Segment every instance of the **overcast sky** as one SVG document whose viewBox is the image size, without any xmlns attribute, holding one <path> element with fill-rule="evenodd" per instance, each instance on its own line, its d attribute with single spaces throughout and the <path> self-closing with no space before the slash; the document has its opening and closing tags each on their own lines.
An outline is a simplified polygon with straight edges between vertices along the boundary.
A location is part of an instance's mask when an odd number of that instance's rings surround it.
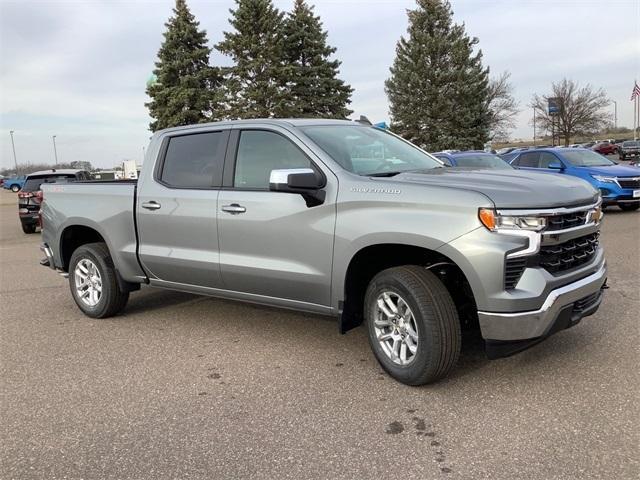
<svg viewBox="0 0 640 480">
<path fill-rule="evenodd" d="M 59 161 L 88 160 L 99 167 L 111 167 L 128 158 L 140 161 L 149 137 L 145 85 L 151 71 L 174 0 L 122 1 L 0 0 L 0 168 L 13 165 L 9 131 L 13 129 L 18 163 L 53 162 L 52 135 L 56 135 Z M 509 70 L 522 109 L 513 138 L 531 138 L 529 101 L 533 92 L 546 93 L 551 83 L 564 76 L 605 89 L 618 106 L 618 125 L 632 126 L 633 104 L 629 100 L 635 77 L 640 81 L 640 0 L 452 0 L 456 22 L 464 22 L 468 33 L 479 38 L 484 60 L 494 74 Z M 329 33 L 329 42 L 338 49 L 337 56 L 342 62 L 341 77 L 355 88 L 351 109 L 376 121 L 388 120 L 388 106 L 383 86 L 393 59 L 396 41 L 407 29 L 406 9 L 415 6 L 413 0 L 315 0 L 316 10 Z M 211 46 L 222 39 L 222 32 L 228 29 L 228 9 L 233 6 L 233 0 L 188 0 L 191 10 L 207 32 Z M 288 10 L 294 0 L 277 0 L 277 7 Z M 211 61 L 217 64 L 226 63 L 215 50 Z"/>
</svg>

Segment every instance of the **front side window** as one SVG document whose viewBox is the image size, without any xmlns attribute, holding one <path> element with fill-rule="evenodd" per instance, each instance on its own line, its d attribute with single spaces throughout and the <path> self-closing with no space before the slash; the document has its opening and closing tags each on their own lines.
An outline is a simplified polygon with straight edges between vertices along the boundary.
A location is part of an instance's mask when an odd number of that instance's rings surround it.
<svg viewBox="0 0 640 480">
<path fill-rule="evenodd" d="M 223 161 L 226 144 L 226 132 L 209 132 L 204 133 L 170 137 L 160 176 L 161 181 L 171 187 L 178 188 L 208 188 L 221 185 Z"/>
<path fill-rule="evenodd" d="M 549 168 L 549 165 L 553 163 L 559 164 L 560 162 L 556 156 L 552 154 L 547 152 L 544 152 L 540 154 L 539 163 L 539 167 L 542 168 Z"/>
<path fill-rule="evenodd" d="M 383 130 L 373 127 L 343 125 L 306 126 L 301 129 L 307 136 L 344 169 L 350 172 L 365 176 L 391 176 L 402 172 L 438 168 L 444 166 L 438 160 L 409 143 Z"/>
<path fill-rule="evenodd" d="M 281 135 L 274 132 L 258 130 L 247 130 L 241 132 L 237 152 L 234 179 L 234 187 L 238 188 L 261 189 L 268 189 L 271 170 L 283 169 L 312 168 L 309 158 L 294 144 L 288 139 Z"/>
</svg>

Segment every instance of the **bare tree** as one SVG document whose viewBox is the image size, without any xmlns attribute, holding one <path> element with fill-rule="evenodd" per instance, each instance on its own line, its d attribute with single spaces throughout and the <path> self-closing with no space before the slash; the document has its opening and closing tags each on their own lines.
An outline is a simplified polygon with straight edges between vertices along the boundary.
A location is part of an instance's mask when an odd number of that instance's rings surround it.
<svg viewBox="0 0 640 480">
<path fill-rule="evenodd" d="M 564 138 L 564 142 L 567 147 L 572 137 L 579 135 L 585 135 L 597 132 L 610 125 L 613 116 L 604 110 L 611 102 L 602 88 L 594 89 L 589 83 L 581 88 L 577 82 L 565 78 L 557 83 L 552 83 L 551 94 L 541 95 L 536 94 L 532 97 L 531 106 L 536 112 L 536 123 L 540 130 L 548 132 L 555 130 L 559 136 Z M 549 98 L 558 98 L 559 113 L 551 116 L 548 111 L 548 102 Z"/>
<path fill-rule="evenodd" d="M 490 121 L 490 134 L 492 140 L 507 141 L 511 130 L 516 126 L 516 117 L 520 110 L 519 105 L 513 96 L 513 86 L 509 81 L 511 74 L 505 70 L 499 77 L 490 80 L 488 88 L 487 100 L 489 109 Z"/>
</svg>

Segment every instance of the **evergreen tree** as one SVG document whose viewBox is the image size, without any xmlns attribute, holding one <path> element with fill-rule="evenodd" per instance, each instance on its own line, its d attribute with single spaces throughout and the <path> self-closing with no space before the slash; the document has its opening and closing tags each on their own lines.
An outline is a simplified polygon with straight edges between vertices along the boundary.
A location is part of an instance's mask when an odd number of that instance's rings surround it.
<svg viewBox="0 0 640 480">
<path fill-rule="evenodd" d="M 177 0 L 172 14 L 165 26 L 164 40 L 159 51 L 154 74 L 157 79 L 148 84 L 147 93 L 152 99 L 146 104 L 153 119 L 149 127 L 153 131 L 170 127 L 204 122 L 216 119 L 216 112 L 219 108 L 217 91 L 220 81 L 219 70 L 208 65 L 211 50 L 207 45 L 206 31 L 198 29 L 199 24 L 189 10 L 185 0 Z"/>
<path fill-rule="evenodd" d="M 408 12 L 409 22 L 407 39 L 402 36 L 396 47 L 396 58 L 390 70 L 392 75 L 385 83 L 386 91 L 389 98 L 393 129 L 405 138 L 430 151 L 452 148 L 464 149 L 481 148 L 489 138 L 490 120 L 488 105 L 488 69 L 483 68 L 481 51 L 474 53 L 474 48 L 478 41 L 475 37 L 471 38 L 466 34 L 464 25 L 453 24 L 451 7 L 448 0 L 417 0 L 417 8 Z"/>
<path fill-rule="evenodd" d="M 306 4 L 305 0 L 295 0 L 294 7 L 285 20 L 283 30 L 284 34 L 285 92 L 286 97 L 285 106 L 282 116 L 295 117 L 316 117 L 345 118 L 353 112 L 347 108 L 353 89 L 337 77 L 341 61 L 329 59 L 337 49 L 327 45 L 327 32 L 323 30 L 320 18 L 313 13 L 313 8 Z"/>
<path fill-rule="evenodd" d="M 283 37 L 282 33 L 283 15 L 278 9 L 274 7 L 271 0 L 236 0 L 237 8 L 230 10 L 231 16 L 229 21 L 234 30 L 233 32 L 224 32 L 224 40 L 217 45 L 218 50 L 233 60 L 234 66 L 225 69 L 225 82 L 227 113 L 228 118 L 267 118 L 277 116 L 282 109 L 284 102 L 282 86 L 284 82 L 282 53 Z"/>
</svg>

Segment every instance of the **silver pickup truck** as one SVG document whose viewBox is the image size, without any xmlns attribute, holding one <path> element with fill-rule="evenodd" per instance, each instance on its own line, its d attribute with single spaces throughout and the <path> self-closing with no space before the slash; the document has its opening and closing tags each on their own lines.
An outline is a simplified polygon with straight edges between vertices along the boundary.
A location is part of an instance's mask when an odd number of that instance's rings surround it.
<svg viewBox="0 0 640 480">
<path fill-rule="evenodd" d="M 447 375 L 456 364 L 461 346 L 461 329 L 479 326 L 490 359 L 525 349 L 599 309 L 607 275 L 603 251 L 598 242 L 601 214 L 599 194 L 587 182 L 570 177 L 510 170 L 483 170 L 448 168 L 426 152 L 389 132 L 355 122 L 332 120 L 253 120 L 180 127 L 157 132 L 152 138 L 139 181 L 89 182 L 44 186 L 42 263 L 68 276 L 71 293 L 79 308 L 89 317 L 102 318 L 117 314 L 140 284 L 335 316 L 342 334 L 364 322 L 372 349 L 383 368 L 398 381 L 413 385 L 431 382 Z"/>
</svg>

